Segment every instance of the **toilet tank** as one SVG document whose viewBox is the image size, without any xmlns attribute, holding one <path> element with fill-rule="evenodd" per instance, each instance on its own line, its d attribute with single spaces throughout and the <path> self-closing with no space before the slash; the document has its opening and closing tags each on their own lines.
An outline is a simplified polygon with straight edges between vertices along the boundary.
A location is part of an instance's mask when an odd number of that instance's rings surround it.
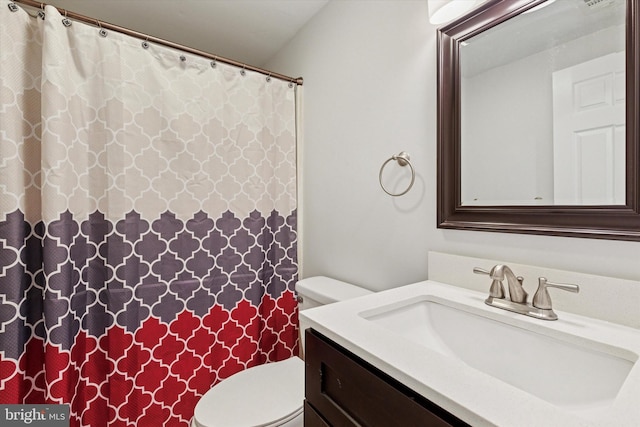
<svg viewBox="0 0 640 427">
<path fill-rule="evenodd" d="M 296 290 L 300 303 L 299 310 L 302 310 L 318 306 L 354 298 L 372 293 L 371 291 L 348 283 L 322 276 L 316 276 L 299 280 L 296 284 Z"/>
</svg>

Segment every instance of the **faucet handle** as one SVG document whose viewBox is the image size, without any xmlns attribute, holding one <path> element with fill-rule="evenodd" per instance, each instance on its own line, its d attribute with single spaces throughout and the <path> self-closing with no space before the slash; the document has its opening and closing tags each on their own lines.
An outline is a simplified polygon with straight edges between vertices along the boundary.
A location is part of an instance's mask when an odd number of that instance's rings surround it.
<svg viewBox="0 0 640 427">
<path fill-rule="evenodd" d="M 539 285 L 537 290 L 533 298 L 532 303 L 534 307 L 542 309 L 552 309 L 552 302 L 549 294 L 547 290 L 548 287 L 556 288 L 575 293 L 579 293 L 579 286 L 575 284 L 570 284 L 554 283 L 550 282 L 544 277 L 539 277 Z"/>
<path fill-rule="evenodd" d="M 501 299 L 505 297 L 505 293 L 503 285 L 501 281 L 497 280 L 492 280 L 492 282 L 489 293 L 491 297 L 495 298 L 499 298 Z M 473 272 L 476 274 L 482 274 L 490 276 L 493 275 L 491 271 L 477 267 L 473 267 Z"/>
</svg>

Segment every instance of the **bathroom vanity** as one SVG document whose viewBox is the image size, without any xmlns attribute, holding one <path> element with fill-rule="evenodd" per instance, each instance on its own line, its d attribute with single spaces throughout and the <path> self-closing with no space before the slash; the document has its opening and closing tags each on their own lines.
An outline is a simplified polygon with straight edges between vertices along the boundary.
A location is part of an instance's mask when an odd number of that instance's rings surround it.
<svg viewBox="0 0 640 427">
<path fill-rule="evenodd" d="M 305 404 L 305 427 L 348 426 L 431 426 L 435 427 L 456 426 L 469 426 L 467 424 L 430 401 L 313 329 L 308 329 L 306 333 Z"/>
<path fill-rule="evenodd" d="M 640 408 L 637 404 L 640 388 L 640 329 L 557 310 L 559 320 L 542 320 L 485 305 L 489 285 L 483 277 L 481 281 L 487 290 L 480 292 L 429 280 L 300 312 L 300 325 L 305 332 L 306 378 L 305 426 L 424 426 L 541 426 L 637 426 L 640 421 Z M 595 289 L 585 277 L 585 297 Z M 469 282 L 477 279 L 469 267 Z M 562 291 L 553 294 L 560 303 Z M 549 277 L 563 278 L 558 272 Z M 575 299 L 583 294 L 569 294 Z M 528 271 L 516 266 L 515 271 Z"/>
</svg>

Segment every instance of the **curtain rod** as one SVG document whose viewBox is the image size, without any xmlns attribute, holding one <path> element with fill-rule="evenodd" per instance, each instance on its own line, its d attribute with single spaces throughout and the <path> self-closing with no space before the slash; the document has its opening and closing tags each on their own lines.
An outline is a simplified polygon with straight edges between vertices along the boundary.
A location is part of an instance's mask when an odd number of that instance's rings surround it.
<svg viewBox="0 0 640 427">
<path fill-rule="evenodd" d="M 93 25 L 97 25 L 102 28 L 112 30 L 149 42 L 151 42 L 173 48 L 231 65 L 248 70 L 253 71 L 275 78 L 301 85 L 303 84 L 303 77 L 294 78 L 257 67 L 219 56 L 162 39 L 119 26 L 88 17 L 74 12 L 56 7 L 59 12 L 66 17 L 72 19 Z M 11 0 L 15 3 L 22 4 L 35 8 L 42 9 L 49 4 L 39 2 L 31 0 Z"/>
</svg>

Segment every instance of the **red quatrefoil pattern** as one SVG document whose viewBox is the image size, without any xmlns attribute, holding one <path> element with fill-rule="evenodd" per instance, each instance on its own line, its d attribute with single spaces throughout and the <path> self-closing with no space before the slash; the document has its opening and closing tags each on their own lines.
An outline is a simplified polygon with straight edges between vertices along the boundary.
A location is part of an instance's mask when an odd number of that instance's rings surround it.
<svg viewBox="0 0 640 427">
<path fill-rule="evenodd" d="M 83 332 L 79 333 L 70 351 L 60 350 L 59 346 L 43 343 L 42 339 L 34 337 L 29 340 L 26 350 L 17 362 L 6 358 L 0 359 L 0 386 L 2 403 L 64 403 L 71 403 L 72 425 L 105 426 L 187 426 L 198 400 L 213 384 L 246 368 L 269 361 L 283 360 L 297 353 L 296 303 L 293 294 L 287 290 L 277 301 L 266 294 L 257 308 L 243 300 L 233 309 L 227 312 L 220 306 L 214 306 L 206 316 L 199 318 L 185 309 L 169 326 L 152 317 L 148 318 L 134 334 L 117 325 L 109 329 L 107 334 L 98 339 Z"/>
</svg>

